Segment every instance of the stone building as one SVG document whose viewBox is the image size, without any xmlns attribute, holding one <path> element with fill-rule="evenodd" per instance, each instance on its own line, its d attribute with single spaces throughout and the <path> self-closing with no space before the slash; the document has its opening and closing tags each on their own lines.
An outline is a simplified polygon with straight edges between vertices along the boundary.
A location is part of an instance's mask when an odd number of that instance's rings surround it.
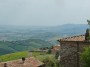
<svg viewBox="0 0 90 67">
<path fill-rule="evenodd" d="M 56 52 L 58 52 L 60 48 L 60 45 L 54 45 L 51 50 L 52 54 L 56 54 Z"/>
<path fill-rule="evenodd" d="M 85 34 L 83 35 L 74 36 L 70 37 L 63 38 L 58 40 L 60 43 L 61 48 L 60 51 L 60 63 L 62 67 L 83 67 L 83 65 L 80 60 L 80 55 L 82 51 L 83 53 L 84 48 L 90 46 L 90 41 L 88 37 L 90 36 L 90 30 L 88 29 L 87 29 Z"/>
</svg>

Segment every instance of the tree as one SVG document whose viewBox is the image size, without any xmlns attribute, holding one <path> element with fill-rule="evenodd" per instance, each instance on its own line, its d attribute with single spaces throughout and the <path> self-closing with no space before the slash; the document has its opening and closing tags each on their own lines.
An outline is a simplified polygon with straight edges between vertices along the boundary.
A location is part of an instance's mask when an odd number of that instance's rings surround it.
<svg viewBox="0 0 90 67">
<path fill-rule="evenodd" d="M 60 65 L 58 61 L 54 58 L 53 58 L 48 57 L 44 59 L 43 62 L 45 63 L 45 67 L 60 67 Z"/>
<path fill-rule="evenodd" d="M 59 55 L 59 51 L 57 51 L 55 55 L 55 58 L 58 59 Z"/>
<path fill-rule="evenodd" d="M 84 65 L 84 67 L 90 67 L 90 47 L 86 48 L 85 47 L 85 51 L 81 54 L 81 60 L 83 61 Z"/>
<path fill-rule="evenodd" d="M 50 54 L 52 54 L 50 53 L 52 52 L 50 48 L 47 53 Z"/>
<path fill-rule="evenodd" d="M 90 35 L 89 37 L 86 38 L 89 39 L 90 39 Z"/>
</svg>

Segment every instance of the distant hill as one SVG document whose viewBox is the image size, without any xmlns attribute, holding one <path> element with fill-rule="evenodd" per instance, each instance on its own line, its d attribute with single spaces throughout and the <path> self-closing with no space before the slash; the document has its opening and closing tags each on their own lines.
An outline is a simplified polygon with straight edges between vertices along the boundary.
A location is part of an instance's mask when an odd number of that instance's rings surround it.
<svg viewBox="0 0 90 67">
<path fill-rule="evenodd" d="M 17 26 L 18 27 L 14 26 L 0 26 L 0 54 L 5 54 L 19 51 L 30 50 L 43 47 L 51 46 L 59 43 L 56 41 L 60 38 L 65 37 L 76 35 L 85 34 L 85 32 L 88 27 L 88 25 L 84 24 L 64 24 L 66 25 L 53 26 L 49 27 L 45 27 L 41 26 L 43 27 L 39 27 L 37 26 L 38 27 L 32 26 L 31 27 L 29 26 L 26 27 L 20 26 L 21 27 Z"/>
<path fill-rule="evenodd" d="M 66 25 L 62 25 L 54 27 L 53 26 L 50 30 L 49 28 L 49 32 L 51 30 L 53 32 L 55 32 L 62 35 L 73 36 L 72 35 L 84 34 L 86 30 L 88 27 L 88 25 L 84 24 L 64 24 Z M 64 36 L 62 36 L 62 37 L 63 37 Z"/>
<path fill-rule="evenodd" d="M 46 41 L 39 39 L 29 39 L 27 40 L 12 41 L 0 41 L 0 55 L 6 54 L 14 52 L 23 51 L 27 51 L 37 49 L 43 47 L 50 47 L 52 44 L 47 41 Z"/>
<path fill-rule="evenodd" d="M 85 24 L 63 24 L 65 25 L 53 26 L 45 26 L 47 27 L 43 26 L 45 27 L 41 26 L 37 27 L 39 26 L 0 26 L 0 41 L 4 40 L 5 41 L 15 41 L 22 40 L 26 40 L 31 38 L 32 39 L 41 39 L 45 41 L 48 41 L 53 44 L 57 44 L 56 40 L 63 37 L 71 36 L 75 35 L 84 34 L 88 26 Z"/>
</svg>

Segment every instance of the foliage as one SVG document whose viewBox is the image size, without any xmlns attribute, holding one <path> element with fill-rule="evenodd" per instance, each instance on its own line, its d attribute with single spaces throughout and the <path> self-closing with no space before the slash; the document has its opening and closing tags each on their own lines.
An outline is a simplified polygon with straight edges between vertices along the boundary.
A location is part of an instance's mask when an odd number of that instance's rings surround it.
<svg viewBox="0 0 90 67">
<path fill-rule="evenodd" d="M 86 38 L 89 39 L 90 39 L 90 35 L 89 37 Z"/>
<path fill-rule="evenodd" d="M 46 55 L 46 52 L 32 52 L 32 56 L 37 57 L 35 56 Z"/>
<path fill-rule="evenodd" d="M 43 62 L 45 63 L 46 67 L 59 67 L 59 65 L 58 61 L 54 58 L 53 58 L 48 57 L 44 59 Z"/>
<path fill-rule="evenodd" d="M 55 58 L 58 59 L 59 55 L 59 51 L 57 51 L 55 55 Z"/>
<path fill-rule="evenodd" d="M 81 59 L 84 63 L 84 66 L 86 67 L 90 67 L 90 47 L 86 48 L 85 47 L 85 51 L 81 54 Z"/>
<path fill-rule="evenodd" d="M 43 54 L 45 55 L 40 55 L 36 56 L 36 58 L 45 63 L 46 67 L 60 67 L 59 62 L 58 62 L 56 58 L 55 60 L 55 55 L 51 54 Z"/>
<path fill-rule="evenodd" d="M 51 54 L 51 49 L 49 49 L 47 53 L 50 54 Z"/>
<path fill-rule="evenodd" d="M 35 57 L 40 60 L 41 61 L 42 61 L 48 57 L 52 58 L 53 60 L 54 56 L 53 54 L 45 54 L 43 55 L 39 55 Z"/>
</svg>

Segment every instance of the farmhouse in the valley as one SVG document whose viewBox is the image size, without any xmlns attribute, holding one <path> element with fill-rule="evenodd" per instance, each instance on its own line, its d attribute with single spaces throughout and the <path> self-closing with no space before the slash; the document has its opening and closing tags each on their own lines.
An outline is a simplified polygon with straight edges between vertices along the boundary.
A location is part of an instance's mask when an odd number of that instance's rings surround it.
<svg viewBox="0 0 90 67">
<path fill-rule="evenodd" d="M 82 51 L 83 53 L 84 48 L 90 46 L 90 41 L 88 37 L 90 37 L 90 29 L 87 29 L 85 34 L 83 35 L 74 36 L 70 37 L 63 38 L 58 40 L 60 43 L 61 48 L 60 51 L 60 63 L 62 67 L 82 67 L 83 65 L 81 61 L 80 60 L 80 55 Z"/>
<path fill-rule="evenodd" d="M 60 45 L 56 45 L 52 47 L 51 51 L 53 54 L 57 54 L 55 53 L 60 50 Z"/>
<path fill-rule="evenodd" d="M 24 58 L 17 60 L 10 61 L 6 62 L 2 62 L 0 63 L 0 67 L 44 67 L 44 63 L 41 62 L 33 57 L 29 57 L 31 58 Z"/>
</svg>

